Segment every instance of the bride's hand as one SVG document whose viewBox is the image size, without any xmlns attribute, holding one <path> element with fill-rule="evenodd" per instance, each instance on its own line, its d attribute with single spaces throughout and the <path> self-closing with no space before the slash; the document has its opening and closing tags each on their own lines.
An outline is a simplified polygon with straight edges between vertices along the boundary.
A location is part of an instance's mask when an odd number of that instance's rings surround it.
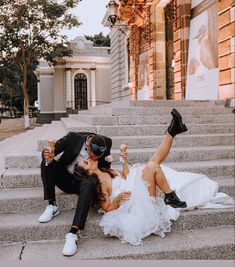
<svg viewBox="0 0 235 267">
<path fill-rule="evenodd" d="M 117 198 L 119 202 L 129 200 L 131 196 L 131 192 L 129 191 L 125 191 L 127 192 L 121 192 L 117 197 Z"/>
<path fill-rule="evenodd" d="M 127 145 L 123 144 L 120 146 L 120 161 L 122 164 L 126 163 L 126 162 L 128 158 L 128 152 Z"/>
</svg>

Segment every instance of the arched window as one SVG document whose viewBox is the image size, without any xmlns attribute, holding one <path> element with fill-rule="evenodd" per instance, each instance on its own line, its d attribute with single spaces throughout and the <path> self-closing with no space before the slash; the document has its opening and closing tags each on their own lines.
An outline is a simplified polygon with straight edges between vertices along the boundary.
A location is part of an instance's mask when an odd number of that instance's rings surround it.
<svg viewBox="0 0 235 267">
<path fill-rule="evenodd" d="M 77 74 L 76 74 L 74 79 L 75 97 L 75 109 L 81 110 L 86 109 L 87 109 L 88 106 L 87 101 L 87 78 L 85 74 L 81 73 Z"/>
</svg>

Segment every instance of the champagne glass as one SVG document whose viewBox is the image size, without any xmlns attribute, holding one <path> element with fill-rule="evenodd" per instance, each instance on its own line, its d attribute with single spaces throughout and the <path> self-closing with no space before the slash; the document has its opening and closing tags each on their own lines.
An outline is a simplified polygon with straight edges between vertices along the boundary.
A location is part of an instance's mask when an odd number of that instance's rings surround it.
<svg viewBox="0 0 235 267">
<path fill-rule="evenodd" d="M 120 155 L 121 155 L 119 159 L 122 164 L 126 163 L 125 162 L 125 159 L 123 159 L 122 154 L 127 153 L 127 148 L 128 148 L 126 144 L 121 144 L 120 147 Z"/>
<path fill-rule="evenodd" d="M 49 140 L 48 139 L 46 149 L 50 152 L 48 153 L 52 153 L 55 145 L 55 141 L 51 140 Z M 48 166 L 49 162 L 47 159 L 45 162 L 45 166 Z"/>
</svg>

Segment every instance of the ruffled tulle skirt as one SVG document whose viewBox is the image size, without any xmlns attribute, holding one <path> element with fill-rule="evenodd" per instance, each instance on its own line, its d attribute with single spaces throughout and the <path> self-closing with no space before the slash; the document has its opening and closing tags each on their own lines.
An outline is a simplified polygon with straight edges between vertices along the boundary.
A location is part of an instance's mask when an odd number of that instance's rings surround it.
<svg viewBox="0 0 235 267">
<path fill-rule="evenodd" d="M 132 193 L 130 200 L 122 202 L 118 209 L 105 213 L 102 218 L 99 224 L 102 228 L 105 235 L 116 236 L 124 243 L 128 242 L 134 245 L 138 245 L 142 244 L 142 239 L 152 234 L 155 234 L 164 238 L 166 232 L 170 232 L 171 226 L 170 218 L 168 214 L 167 208 L 162 198 L 158 197 L 150 197 L 148 191 L 148 186 L 141 177 L 143 166 L 139 165 L 131 169 L 124 186 L 122 186 L 122 191 L 131 191 Z"/>
</svg>

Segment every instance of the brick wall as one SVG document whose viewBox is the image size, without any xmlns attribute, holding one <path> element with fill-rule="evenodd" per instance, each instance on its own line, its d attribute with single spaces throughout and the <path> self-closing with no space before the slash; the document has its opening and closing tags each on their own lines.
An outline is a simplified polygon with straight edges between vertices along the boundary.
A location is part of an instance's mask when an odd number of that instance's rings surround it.
<svg viewBox="0 0 235 267">
<path fill-rule="evenodd" d="M 218 47 L 219 79 L 219 99 L 234 98 L 235 94 L 234 92 L 235 88 L 235 28 L 235 5 L 233 0 L 217 0 L 218 18 Z"/>
<path fill-rule="evenodd" d="M 186 82 L 187 74 L 188 49 L 189 43 L 189 28 L 190 24 L 191 6 L 191 0 L 175 0 L 176 9 L 174 25 L 174 54 L 175 66 L 174 71 L 175 89 L 174 91 L 175 95 L 175 99 L 184 99 L 185 97 Z"/>
<path fill-rule="evenodd" d="M 165 18 L 164 9 L 163 7 L 155 6 L 154 8 L 153 6 L 152 24 L 153 29 L 152 36 L 153 40 L 152 45 L 152 50 L 150 50 L 152 53 L 152 58 L 153 62 L 152 69 L 152 82 L 150 83 L 152 90 L 152 98 L 155 99 L 165 99 L 166 97 L 166 53 L 165 49 L 166 45 L 165 40 Z"/>
</svg>

